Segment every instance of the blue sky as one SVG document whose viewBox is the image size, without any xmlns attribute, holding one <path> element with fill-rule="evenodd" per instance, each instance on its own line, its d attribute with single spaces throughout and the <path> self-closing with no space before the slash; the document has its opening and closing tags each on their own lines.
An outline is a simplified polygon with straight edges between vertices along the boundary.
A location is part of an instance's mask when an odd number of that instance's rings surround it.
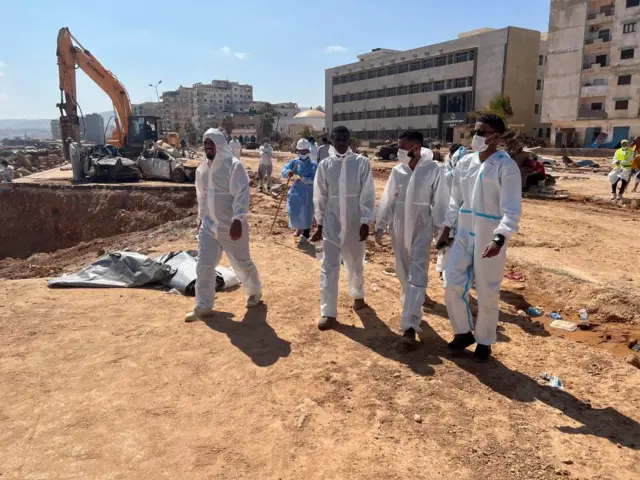
<svg viewBox="0 0 640 480">
<path fill-rule="evenodd" d="M 57 32 L 64 25 L 106 67 L 116 74 L 128 90 L 133 104 L 155 99 L 155 91 L 147 85 L 162 80 L 159 91 L 224 78 L 254 85 L 254 99 L 274 102 L 293 101 L 304 107 L 324 104 L 324 69 L 355 61 L 357 55 L 377 47 L 407 49 L 456 38 L 457 33 L 481 27 L 499 28 L 511 25 L 546 31 L 548 24 L 549 0 L 496 0 L 485 2 L 474 0 L 386 0 L 327 0 L 312 3 L 289 0 L 199 1 L 95 0 L 1 0 L 3 24 L 0 30 L 0 118 L 53 118 L 60 115 L 54 104 L 59 101 L 58 76 L 55 52 Z M 109 98 L 78 69 L 78 99 L 84 114 L 112 110 Z"/>
</svg>

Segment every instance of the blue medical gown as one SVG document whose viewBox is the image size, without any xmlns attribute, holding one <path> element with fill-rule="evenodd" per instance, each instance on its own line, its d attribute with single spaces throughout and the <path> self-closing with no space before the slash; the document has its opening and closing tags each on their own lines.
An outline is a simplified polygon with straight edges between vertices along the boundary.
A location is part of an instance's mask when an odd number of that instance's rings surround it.
<svg viewBox="0 0 640 480">
<path fill-rule="evenodd" d="M 295 175 L 300 178 L 295 180 L 289 191 L 287 198 L 287 205 L 289 216 L 289 227 L 296 229 L 309 229 L 312 225 L 314 212 L 313 195 L 313 189 L 314 179 L 317 167 L 317 163 L 310 159 L 304 160 L 297 158 L 287 163 L 283 168 L 281 177 L 286 178 L 289 172 L 293 170 Z"/>
</svg>

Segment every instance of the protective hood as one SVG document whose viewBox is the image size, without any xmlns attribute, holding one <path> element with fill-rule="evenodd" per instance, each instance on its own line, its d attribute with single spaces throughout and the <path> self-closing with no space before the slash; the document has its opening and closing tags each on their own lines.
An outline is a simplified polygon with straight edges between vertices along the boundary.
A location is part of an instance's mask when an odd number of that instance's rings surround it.
<svg viewBox="0 0 640 480">
<path fill-rule="evenodd" d="M 353 153 L 350 147 L 344 154 L 342 154 L 338 153 L 334 146 L 331 146 L 329 150 L 329 155 L 333 157 L 335 157 L 339 160 L 341 160 L 346 157 Z"/>
<path fill-rule="evenodd" d="M 233 157 L 233 154 L 229 145 L 223 132 L 218 129 L 210 128 L 204 133 L 203 138 L 203 142 L 208 138 L 212 140 L 216 147 L 216 154 L 212 162 L 218 162 L 225 159 Z M 206 154 L 203 154 L 203 163 L 206 163 Z"/>
</svg>

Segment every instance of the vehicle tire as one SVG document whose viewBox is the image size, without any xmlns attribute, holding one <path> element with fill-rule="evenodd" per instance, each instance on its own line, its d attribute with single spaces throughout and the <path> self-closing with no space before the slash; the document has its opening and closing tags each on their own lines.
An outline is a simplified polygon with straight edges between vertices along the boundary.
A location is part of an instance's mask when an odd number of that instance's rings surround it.
<svg viewBox="0 0 640 480">
<path fill-rule="evenodd" d="M 389 153 L 387 157 L 388 159 L 388 160 L 392 161 L 396 159 L 396 154 L 392 153 Z"/>
<path fill-rule="evenodd" d="M 178 167 L 178 168 L 173 169 L 171 173 L 171 178 L 173 182 L 178 183 L 183 183 L 185 182 L 187 178 L 186 173 L 182 168 Z"/>
</svg>

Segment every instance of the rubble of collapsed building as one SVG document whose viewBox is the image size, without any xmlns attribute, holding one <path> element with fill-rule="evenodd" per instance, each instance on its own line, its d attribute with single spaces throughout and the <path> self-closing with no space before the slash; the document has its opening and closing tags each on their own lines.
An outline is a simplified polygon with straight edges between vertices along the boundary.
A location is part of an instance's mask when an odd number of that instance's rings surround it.
<svg viewBox="0 0 640 480">
<path fill-rule="evenodd" d="M 59 148 L 41 148 L 29 147 L 22 149 L 0 147 L 0 159 L 6 160 L 9 166 L 13 167 L 14 174 L 14 178 L 19 178 L 65 165 L 67 162 Z"/>
</svg>

